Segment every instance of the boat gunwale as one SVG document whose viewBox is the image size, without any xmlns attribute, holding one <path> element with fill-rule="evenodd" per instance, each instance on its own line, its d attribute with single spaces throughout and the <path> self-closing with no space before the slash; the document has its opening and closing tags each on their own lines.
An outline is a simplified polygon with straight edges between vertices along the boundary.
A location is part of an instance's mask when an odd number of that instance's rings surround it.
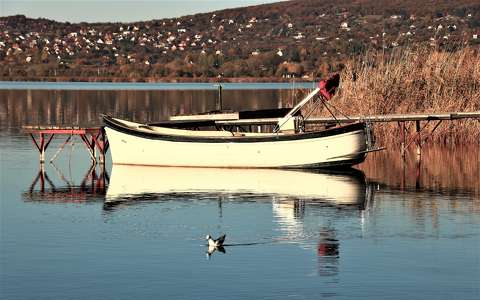
<svg viewBox="0 0 480 300">
<path fill-rule="evenodd" d="M 361 130 L 365 130 L 366 125 L 365 122 L 359 122 L 345 125 L 325 130 L 285 135 L 272 133 L 271 135 L 261 136 L 220 136 L 193 136 L 166 134 L 153 131 L 141 131 L 131 127 L 107 115 L 103 115 L 103 119 L 105 126 L 116 131 L 138 137 L 156 140 L 163 140 L 175 142 L 187 142 L 210 143 L 242 143 L 265 142 L 293 141 L 327 137 Z"/>
<path fill-rule="evenodd" d="M 113 165 L 128 166 L 142 167 L 163 168 L 184 168 L 195 169 L 199 168 L 206 169 L 271 169 L 296 170 L 294 171 L 311 170 L 317 170 L 321 169 L 330 170 L 328 169 L 346 170 L 351 169 L 351 166 L 356 165 L 361 163 L 365 160 L 366 156 L 364 155 L 356 155 L 356 157 L 354 158 L 344 160 L 340 160 L 329 162 L 314 163 L 299 165 L 292 165 L 270 166 L 244 166 L 246 167 L 238 166 L 208 166 L 186 165 L 178 165 L 156 164 L 148 164 L 126 163 L 113 163 Z"/>
</svg>

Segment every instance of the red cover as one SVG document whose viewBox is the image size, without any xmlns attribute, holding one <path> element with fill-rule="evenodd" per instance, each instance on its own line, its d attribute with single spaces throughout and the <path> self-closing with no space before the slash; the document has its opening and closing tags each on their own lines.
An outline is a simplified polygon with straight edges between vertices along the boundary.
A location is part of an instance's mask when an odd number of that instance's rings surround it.
<svg viewBox="0 0 480 300">
<path fill-rule="evenodd" d="M 327 99 L 325 100 L 329 100 L 333 97 L 340 82 L 340 76 L 339 74 L 335 74 L 329 78 L 325 80 L 320 81 L 318 86 L 320 89 L 320 93 Z"/>
</svg>

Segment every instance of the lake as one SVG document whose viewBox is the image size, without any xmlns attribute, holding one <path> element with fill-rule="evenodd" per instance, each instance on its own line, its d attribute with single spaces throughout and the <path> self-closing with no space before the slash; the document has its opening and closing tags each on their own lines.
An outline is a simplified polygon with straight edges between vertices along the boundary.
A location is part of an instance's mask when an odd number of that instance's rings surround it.
<svg viewBox="0 0 480 300">
<path fill-rule="evenodd" d="M 105 168 L 91 166 L 89 157 L 80 139 L 73 139 L 52 164 L 46 163 L 43 173 L 39 166 L 38 155 L 29 137 L 20 131 L 22 125 L 50 124 L 99 125 L 101 113 L 142 121 L 162 120 L 173 114 L 196 113 L 215 109 L 217 93 L 216 88 L 201 86 L 184 90 L 182 85 L 152 88 L 134 84 L 132 88 L 110 84 L 106 87 L 86 84 L 70 84 L 66 89 L 48 84 L 27 85 L 2 83 L 0 91 L 0 299 L 126 299 L 139 298 L 192 299 L 306 299 L 319 298 L 342 299 L 362 298 L 373 299 L 478 299 L 480 294 L 480 153 L 478 145 L 454 147 L 426 146 L 419 161 L 412 151 L 403 161 L 395 147 L 370 155 L 365 163 L 346 171 L 228 170 L 112 166 L 108 154 Z M 298 90 L 268 85 L 226 88 L 223 92 L 223 108 L 236 110 L 289 107 L 297 100 Z M 227 234 L 225 252 L 207 253 L 205 235 L 217 236 Z M 64 142 L 64 138 L 55 138 L 47 151 L 47 162 Z"/>
</svg>

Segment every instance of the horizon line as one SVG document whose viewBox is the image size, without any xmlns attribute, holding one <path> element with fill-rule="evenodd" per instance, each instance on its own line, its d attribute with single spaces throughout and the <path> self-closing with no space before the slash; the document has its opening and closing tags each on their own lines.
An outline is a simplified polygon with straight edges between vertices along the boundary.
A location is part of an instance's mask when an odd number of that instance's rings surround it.
<svg viewBox="0 0 480 300">
<path fill-rule="evenodd" d="M 4 0 L 0 2 L 0 11 L 5 12 L 0 14 L 0 18 L 5 18 L 17 16 L 24 16 L 30 19 L 44 19 L 61 23 L 126 23 L 145 22 L 168 19 L 174 19 L 203 14 L 213 13 L 231 9 L 237 9 L 289 1 L 292 0 L 234 0 L 226 1 L 204 0 L 182 0 L 184 1 L 162 0 L 157 1 L 147 0 L 143 0 L 134 2 L 121 1 L 117 2 L 105 0 L 99 3 L 93 3 L 90 1 L 79 1 L 75 0 L 62 2 L 52 1 L 54 0 L 40 1 L 29 0 L 21 1 Z M 132 16 L 131 11 L 133 9 L 137 11 L 136 15 Z M 112 5 L 116 6 L 116 9 L 111 10 Z M 203 1 L 201 5 L 195 2 Z M 191 4 L 190 6 L 181 4 L 186 4 Z M 95 12 L 94 16 L 90 12 Z"/>
</svg>

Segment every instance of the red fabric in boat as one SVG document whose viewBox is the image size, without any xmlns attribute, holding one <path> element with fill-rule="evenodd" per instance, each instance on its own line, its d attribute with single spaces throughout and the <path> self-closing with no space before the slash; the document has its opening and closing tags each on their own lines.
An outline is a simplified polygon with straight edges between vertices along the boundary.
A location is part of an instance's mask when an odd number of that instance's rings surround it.
<svg viewBox="0 0 480 300">
<path fill-rule="evenodd" d="M 325 80 L 320 81 L 318 87 L 320 88 L 320 92 L 325 99 L 329 100 L 333 97 L 340 82 L 340 76 L 339 74 L 335 74 L 329 78 Z"/>
</svg>

